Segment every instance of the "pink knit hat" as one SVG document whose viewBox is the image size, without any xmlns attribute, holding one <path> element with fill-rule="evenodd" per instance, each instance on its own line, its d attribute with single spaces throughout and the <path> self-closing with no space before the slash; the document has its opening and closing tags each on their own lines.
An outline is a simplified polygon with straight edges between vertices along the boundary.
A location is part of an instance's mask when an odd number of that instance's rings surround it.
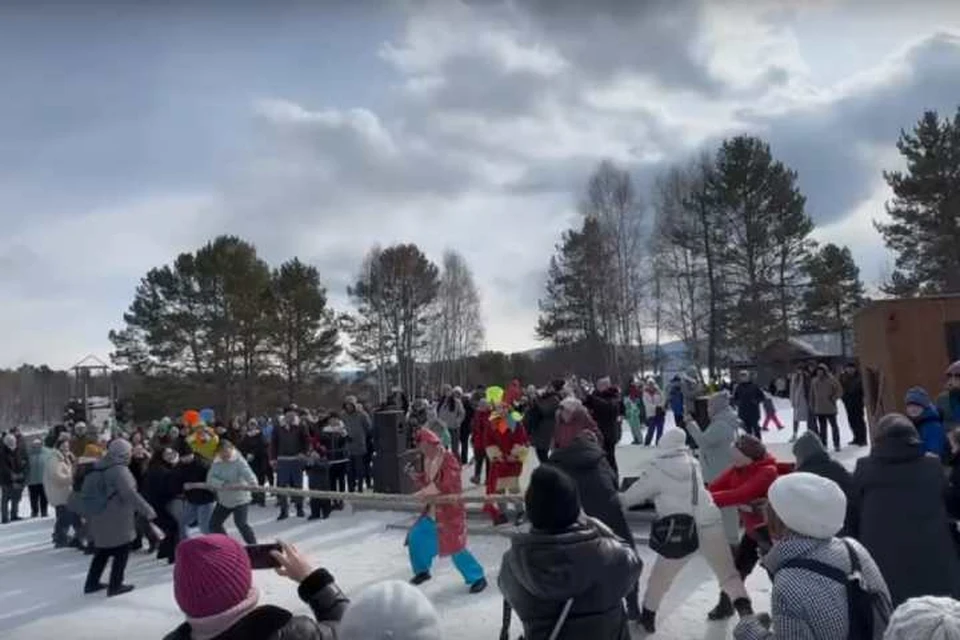
<svg viewBox="0 0 960 640">
<path fill-rule="evenodd" d="M 177 547 L 173 579 L 175 600 L 182 611 L 190 618 L 204 618 L 222 613 L 238 605 L 248 597 L 252 587 L 252 568 L 245 548 L 235 540 L 223 534 L 211 534 L 183 540 Z"/>
</svg>

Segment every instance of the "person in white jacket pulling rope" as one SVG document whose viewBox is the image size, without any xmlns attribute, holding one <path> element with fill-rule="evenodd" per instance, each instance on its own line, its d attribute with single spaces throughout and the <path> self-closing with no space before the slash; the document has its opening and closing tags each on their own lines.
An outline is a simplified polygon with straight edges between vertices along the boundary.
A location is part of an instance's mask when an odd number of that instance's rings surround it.
<svg viewBox="0 0 960 640">
<path fill-rule="evenodd" d="M 716 576 L 722 590 L 728 594 L 740 616 L 752 615 L 752 606 L 742 580 L 734 565 L 733 558 L 724 532 L 720 511 L 703 485 L 701 467 L 686 445 L 686 433 L 675 428 L 665 432 L 658 445 L 658 453 L 641 472 L 637 480 L 620 496 L 626 508 L 653 501 L 659 518 L 679 514 L 691 515 L 696 524 L 698 544 L 688 555 L 680 558 L 669 558 L 658 555 L 648 582 L 642 606 L 641 624 L 648 633 L 654 633 L 656 612 L 675 578 L 697 551 L 702 554 Z"/>
</svg>

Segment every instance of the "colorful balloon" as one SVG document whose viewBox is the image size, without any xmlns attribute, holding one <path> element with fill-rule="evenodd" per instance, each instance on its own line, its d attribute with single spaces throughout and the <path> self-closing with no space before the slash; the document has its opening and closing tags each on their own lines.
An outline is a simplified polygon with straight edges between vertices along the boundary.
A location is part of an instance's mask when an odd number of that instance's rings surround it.
<svg viewBox="0 0 960 640">
<path fill-rule="evenodd" d="M 183 416 L 183 422 L 186 426 L 190 427 L 194 426 L 200 422 L 200 413 L 193 409 L 184 411 Z"/>
<path fill-rule="evenodd" d="M 200 420 L 204 423 L 208 425 L 212 425 L 215 419 L 215 411 L 211 408 L 203 408 L 199 413 Z"/>
</svg>

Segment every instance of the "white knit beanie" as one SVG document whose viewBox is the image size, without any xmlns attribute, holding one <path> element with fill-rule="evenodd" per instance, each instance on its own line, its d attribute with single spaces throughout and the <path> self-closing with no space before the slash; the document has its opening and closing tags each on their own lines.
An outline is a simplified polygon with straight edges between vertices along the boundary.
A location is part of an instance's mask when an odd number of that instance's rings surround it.
<svg viewBox="0 0 960 640">
<path fill-rule="evenodd" d="M 339 626 L 338 637 L 342 640 L 442 640 L 438 616 L 432 604 L 422 592 L 405 582 L 394 580 L 377 583 L 360 592 L 347 609 Z"/>
<path fill-rule="evenodd" d="M 821 539 L 829 539 L 836 535 L 844 525 L 847 505 L 846 495 L 834 481 L 807 472 L 793 472 L 777 479 L 771 486 L 768 492 L 769 503 L 778 517 L 791 531 L 804 536 Z"/>
<path fill-rule="evenodd" d="M 883 640 L 960 640 L 960 602 L 951 598 L 927 596 L 908 600 L 899 606 L 892 616 Z"/>
<path fill-rule="evenodd" d="M 17 440 L 15 436 L 11 434 L 6 434 L 3 438 L 3 444 L 8 448 L 12 450 L 17 449 Z"/>
</svg>

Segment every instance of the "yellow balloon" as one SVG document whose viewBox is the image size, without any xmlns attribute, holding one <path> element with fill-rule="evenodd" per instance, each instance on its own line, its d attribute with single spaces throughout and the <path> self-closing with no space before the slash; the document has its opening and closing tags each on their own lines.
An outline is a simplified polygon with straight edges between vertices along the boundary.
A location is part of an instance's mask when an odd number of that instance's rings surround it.
<svg viewBox="0 0 960 640">
<path fill-rule="evenodd" d="M 504 394 L 504 388 L 497 386 L 491 386 L 486 389 L 486 398 L 488 402 L 492 405 L 497 405 L 502 401 Z"/>
</svg>

